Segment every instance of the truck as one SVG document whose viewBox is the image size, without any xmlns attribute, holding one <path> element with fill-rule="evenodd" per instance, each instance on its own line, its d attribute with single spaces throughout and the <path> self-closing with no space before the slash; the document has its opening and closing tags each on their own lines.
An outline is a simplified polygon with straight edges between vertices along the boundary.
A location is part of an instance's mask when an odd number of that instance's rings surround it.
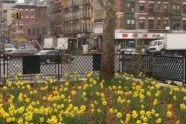
<svg viewBox="0 0 186 124">
<path fill-rule="evenodd" d="M 68 48 L 68 38 L 58 38 L 57 40 L 57 44 L 56 49 L 59 50 L 67 50 Z"/>
<path fill-rule="evenodd" d="M 164 36 L 159 38 L 159 39 L 151 41 L 150 43 L 149 50 L 150 53 L 163 55 L 168 56 L 181 56 L 186 53 L 186 34 L 180 33 L 166 33 L 168 34 L 164 34 Z"/>
<path fill-rule="evenodd" d="M 72 38 L 64 37 L 63 38 L 59 38 L 57 39 L 57 43 L 55 48 L 59 50 L 63 50 L 76 51 L 78 47 L 78 40 L 76 38 Z"/>
<path fill-rule="evenodd" d="M 48 38 L 44 38 L 44 44 L 43 49 L 54 49 L 55 48 L 54 39 L 55 38 L 50 37 Z"/>
<path fill-rule="evenodd" d="M 44 38 L 44 44 L 43 49 L 50 49 L 65 50 L 73 50 L 73 51 L 77 49 L 78 45 L 78 42 L 76 38 L 70 38 L 64 37 L 55 39 L 55 38 L 50 37 L 48 38 Z"/>
</svg>

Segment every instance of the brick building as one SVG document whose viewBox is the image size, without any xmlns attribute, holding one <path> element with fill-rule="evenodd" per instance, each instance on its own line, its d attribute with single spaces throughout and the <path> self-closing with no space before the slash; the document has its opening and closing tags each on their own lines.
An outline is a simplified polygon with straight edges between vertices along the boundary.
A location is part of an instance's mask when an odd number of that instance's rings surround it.
<svg viewBox="0 0 186 124">
<path fill-rule="evenodd" d="M 33 22 L 29 24 L 28 25 L 27 33 L 29 40 L 36 40 L 41 44 L 43 44 L 44 37 L 47 35 L 48 24 L 47 15 L 47 7 L 45 6 L 36 6 L 35 11 L 35 17 Z"/>
<path fill-rule="evenodd" d="M 156 38 L 163 33 L 168 32 L 182 32 L 186 31 L 186 0 L 116 0 L 116 6 L 115 4 L 116 12 L 116 28 L 115 33 L 116 45 L 121 44 L 128 47 L 135 47 L 137 40 L 142 42 L 145 46 L 148 45 L 151 40 Z M 102 39 L 103 27 L 103 8 L 99 4 L 99 0 L 69 0 L 66 6 L 59 0 L 51 0 L 51 4 L 49 5 L 52 9 L 51 14 L 52 19 L 51 28 L 54 33 L 58 32 L 63 35 L 61 36 L 77 38 L 79 42 L 78 44 L 80 49 L 82 44 L 91 43 L 96 44 L 96 48 L 100 48 Z M 61 30 L 56 32 L 57 27 Z"/>
<path fill-rule="evenodd" d="M 8 42 L 10 41 L 9 36 L 9 28 L 12 23 L 12 12 L 13 8 L 12 7 L 14 6 L 15 2 L 15 0 L 0 0 L 0 33 L 1 31 L 0 36 L 0 41 L 3 42 Z"/>
<path fill-rule="evenodd" d="M 64 7 L 64 36 L 69 37 L 77 38 L 78 40 L 78 48 L 82 48 L 80 47 L 84 44 L 86 44 L 91 42 L 91 37 L 93 26 L 93 19 L 92 21 L 93 13 L 93 0 L 74 0 L 73 2 L 69 1 Z"/>
<path fill-rule="evenodd" d="M 68 37 L 75 40 L 72 41 L 72 46 L 75 46 L 79 48 L 83 45 L 81 44 L 85 44 L 87 43 L 87 39 L 90 39 L 92 33 L 93 27 L 93 22 L 92 18 L 93 14 L 93 0 L 70 0 L 65 4 L 60 0 L 53 0 L 49 1 L 49 16 L 52 17 L 48 20 L 50 20 L 50 30 L 53 36 L 54 35 L 66 37 Z"/>
<path fill-rule="evenodd" d="M 129 47 L 134 45 L 136 39 L 141 39 L 141 41 L 144 41 L 143 44 L 148 44 L 149 41 L 156 38 L 155 36 L 160 34 L 158 33 L 173 32 L 171 33 L 181 32 L 185 32 L 186 30 L 186 0 L 124 0 L 120 0 L 123 1 L 123 6 L 118 6 L 118 10 L 122 13 L 120 17 L 123 19 L 123 23 L 118 23 L 117 28 L 123 27 L 123 30 L 117 30 L 116 28 L 116 36 L 115 38 L 120 42 Z M 126 42 L 121 42 L 123 41 L 128 41 Z M 124 17 L 121 16 L 124 15 Z"/>
<path fill-rule="evenodd" d="M 49 24 L 50 31 L 52 35 L 54 35 L 58 37 L 62 35 L 63 35 L 64 31 L 63 33 L 64 30 L 63 25 L 63 1 L 61 0 L 50 0 L 48 4 L 49 4 L 49 11 L 48 9 L 49 14 L 49 18 L 48 18 L 50 23 Z"/>
<path fill-rule="evenodd" d="M 47 18 L 47 7 L 45 6 L 27 5 L 28 4 L 18 4 L 14 6 L 15 10 L 21 12 L 21 19 L 14 19 L 13 22 L 11 29 L 11 36 L 12 40 L 18 40 L 26 39 L 26 41 L 37 40 L 41 40 L 38 42 L 41 42 L 43 38 L 43 37 L 46 33 L 48 23 Z M 19 36 L 19 39 L 18 38 Z"/>
</svg>

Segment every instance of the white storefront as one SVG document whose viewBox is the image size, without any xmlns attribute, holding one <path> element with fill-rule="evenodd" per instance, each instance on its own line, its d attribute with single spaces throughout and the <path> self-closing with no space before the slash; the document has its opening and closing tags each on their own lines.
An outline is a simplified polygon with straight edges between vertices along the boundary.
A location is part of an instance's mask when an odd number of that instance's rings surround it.
<svg viewBox="0 0 186 124">
<path fill-rule="evenodd" d="M 165 34 L 159 33 L 115 33 L 115 37 L 116 41 L 118 39 L 127 39 L 125 40 L 130 39 L 136 39 L 134 40 L 139 39 L 150 39 L 148 40 L 152 39 L 156 39 L 161 37 Z"/>
<path fill-rule="evenodd" d="M 149 44 L 149 42 L 155 39 L 157 39 L 162 37 L 165 35 L 162 33 L 123 33 L 117 32 L 115 33 L 116 47 L 118 48 L 122 46 L 123 47 L 130 47 L 135 48 L 136 46 L 136 42 L 137 42 L 144 45 L 144 47 L 147 47 Z"/>
</svg>

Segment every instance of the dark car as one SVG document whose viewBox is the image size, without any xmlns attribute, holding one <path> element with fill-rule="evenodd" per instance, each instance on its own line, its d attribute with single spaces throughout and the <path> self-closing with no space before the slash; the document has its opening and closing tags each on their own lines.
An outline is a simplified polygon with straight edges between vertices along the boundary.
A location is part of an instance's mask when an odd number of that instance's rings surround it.
<svg viewBox="0 0 186 124">
<path fill-rule="evenodd" d="M 41 56 L 40 57 L 40 62 L 43 63 L 58 63 L 62 61 L 62 57 L 60 51 L 56 50 L 43 50 L 39 52 L 35 55 Z"/>
</svg>

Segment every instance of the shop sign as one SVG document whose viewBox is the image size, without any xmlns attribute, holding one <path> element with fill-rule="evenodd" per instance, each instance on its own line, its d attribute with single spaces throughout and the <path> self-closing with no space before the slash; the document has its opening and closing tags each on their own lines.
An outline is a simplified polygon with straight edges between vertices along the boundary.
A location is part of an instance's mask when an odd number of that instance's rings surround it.
<svg viewBox="0 0 186 124">
<path fill-rule="evenodd" d="M 115 39 L 155 39 L 159 38 L 163 36 L 163 34 L 157 33 L 115 33 Z"/>
</svg>

